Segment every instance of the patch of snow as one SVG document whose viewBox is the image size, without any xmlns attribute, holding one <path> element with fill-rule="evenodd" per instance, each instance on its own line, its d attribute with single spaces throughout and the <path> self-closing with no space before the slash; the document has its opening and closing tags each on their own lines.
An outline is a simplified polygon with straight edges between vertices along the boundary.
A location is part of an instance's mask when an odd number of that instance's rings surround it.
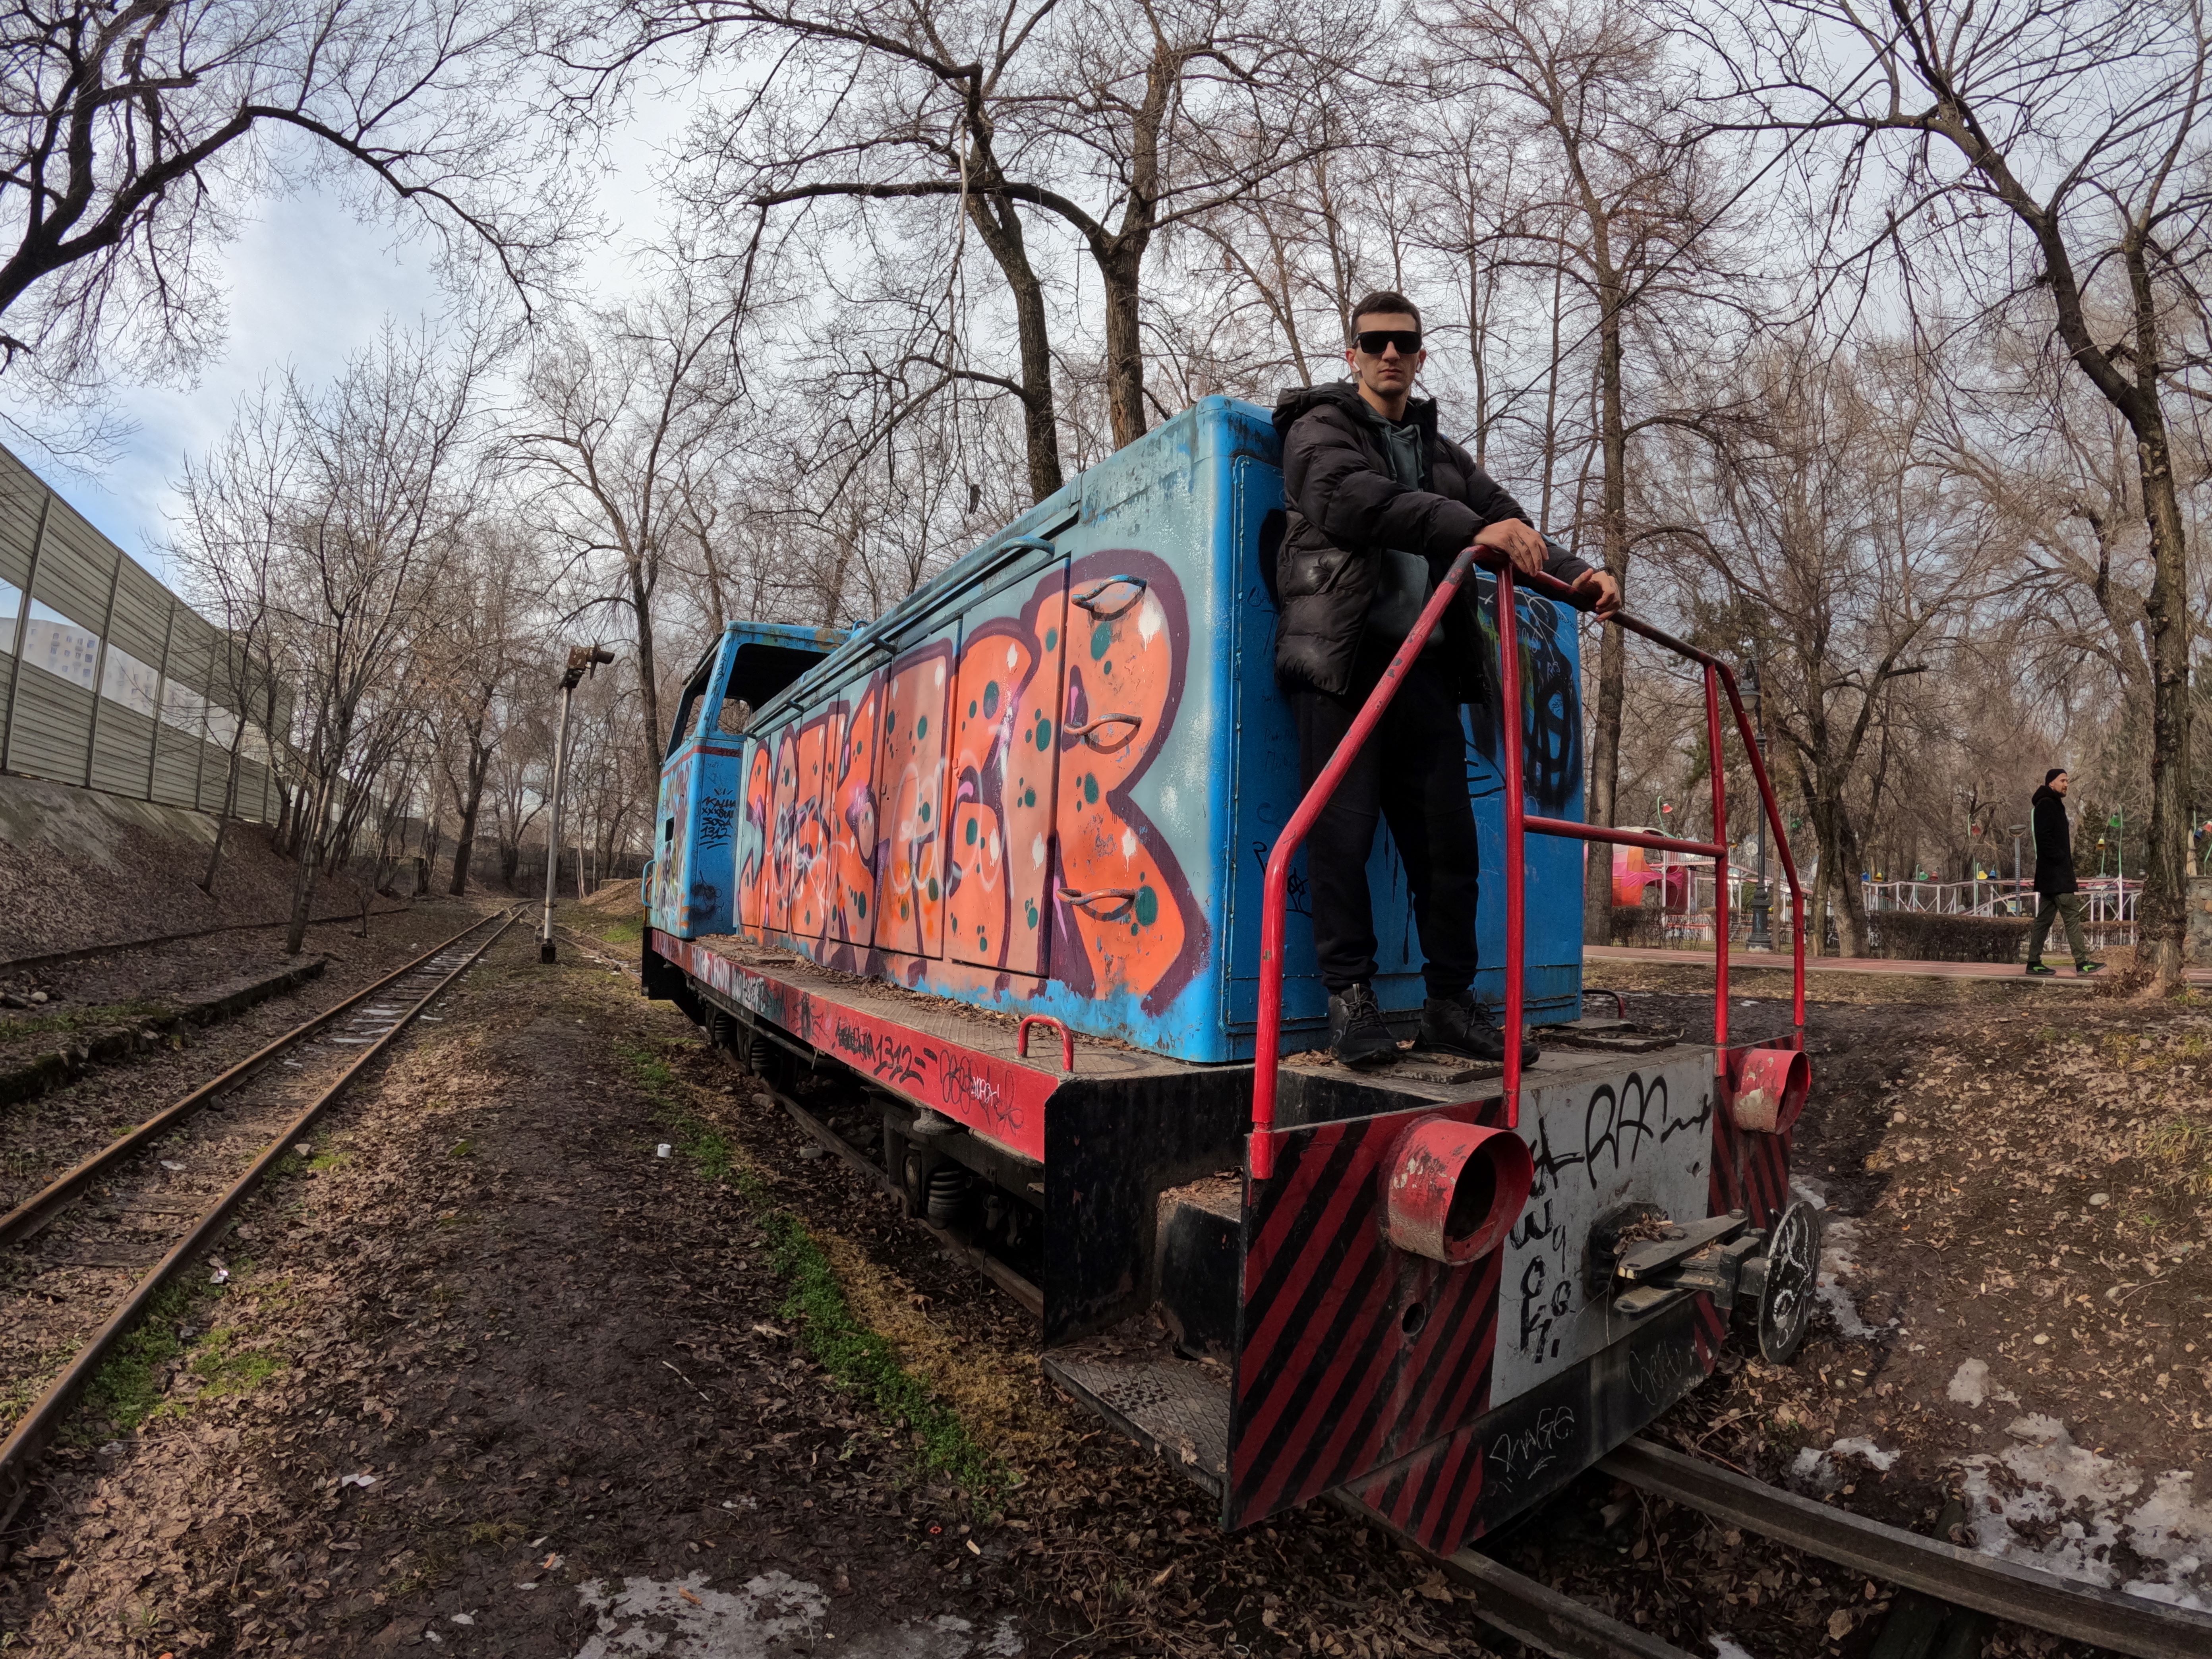
<svg viewBox="0 0 2212 1659">
<path fill-rule="evenodd" d="M 1825 1449 L 1809 1445 L 1801 1449 L 1789 1471 L 1790 1480 L 1806 1489 L 1826 1493 L 1838 1491 L 1844 1481 L 1837 1460 L 1842 1457 L 1856 1457 L 1880 1472 L 1887 1472 L 1897 1461 L 1899 1452 L 1883 1449 L 1870 1440 L 1861 1437 L 1843 1437 Z"/>
<path fill-rule="evenodd" d="M 1953 1401 L 1974 1409 L 1990 1401 L 2018 1405 L 2019 1396 L 2008 1389 L 1990 1386 L 1989 1365 L 1978 1358 L 1970 1358 L 1961 1363 L 1948 1387 L 1948 1396 Z"/>
<path fill-rule="evenodd" d="M 824 1644 L 836 1630 L 829 1598 L 818 1586 L 776 1570 L 754 1577 L 736 1592 L 710 1589 L 704 1571 L 669 1582 L 629 1576 L 616 1591 L 597 1579 L 578 1586 L 583 1603 L 598 1615 L 596 1632 L 574 1659 L 623 1659 L 624 1656 L 653 1654 L 666 1659 L 769 1659 L 789 1641 Z M 839 1639 L 834 1650 L 851 1659 L 1019 1659 L 1024 1647 L 1010 1618 L 979 1642 L 970 1621 L 948 1613 Z"/>
<path fill-rule="evenodd" d="M 2171 1470 L 2151 1481 L 2132 1466 L 2077 1446 L 2061 1420 L 2033 1413 L 2015 1419 L 2007 1430 L 2017 1443 L 2000 1453 L 1975 1455 L 1965 1459 L 1964 1496 L 1975 1547 L 1986 1554 L 2042 1568 L 2075 1579 L 2192 1609 L 2212 1612 L 2212 1505 L 2195 1501 L 2191 1474 Z M 2124 1543 L 2145 1566 L 2141 1576 L 2123 1583 L 2112 1562 L 2112 1550 Z M 2029 1542 L 2015 1529 L 2023 1525 L 2045 1532 L 2055 1522 L 2057 1531 L 2041 1547 Z M 1999 1465 L 2008 1478 L 1992 1478 Z"/>
<path fill-rule="evenodd" d="M 1850 1291 L 1841 1282 L 1845 1275 L 1856 1275 L 1856 1249 L 1858 1241 L 1858 1224 L 1850 1218 L 1823 1213 L 1820 1268 L 1815 1287 L 1818 1297 L 1844 1338 L 1865 1340 L 1897 1328 L 1898 1322 L 1893 1318 L 1880 1326 L 1869 1325 L 1860 1316 Z"/>
<path fill-rule="evenodd" d="M 1989 1370 L 1986 1362 L 1977 1358 L 1969 1358 L 1961 1362 L 1948 1385 L 1947 1392 L 1951 1401 L 1978 1409 L 1987 1396 Z"/>
<path fill-rule="evenodd" d="M 1711 1638 L 1714 1650 L 1714 1659 L 1754 1659 L 1754 1656 L 1730 1638 L 1724 1636 L 1716 1636 Z"/>
<path fill-rule="evenodd" d="M 1829 1449 L 1832 1455 L 1855 1456 L 1868 1463 L 1879 1472 L 1887 1472 L 1896 1462 L 1899 1455 L 1896 1451 L 1881 1449 L 1870 1440 L 1861 1437 L 1838 1438 Z"/>
</svg>

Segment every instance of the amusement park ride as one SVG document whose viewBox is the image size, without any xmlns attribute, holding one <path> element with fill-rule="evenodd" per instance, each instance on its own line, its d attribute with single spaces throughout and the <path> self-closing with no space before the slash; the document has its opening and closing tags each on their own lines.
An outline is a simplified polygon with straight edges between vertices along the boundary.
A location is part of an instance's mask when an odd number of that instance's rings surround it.
<svg viewBox="0 0 2212 1659">
<path fill-rule="evenodd" d="M 1746 1043 L 1729 1036 L 1727 951 L 1717 953 L 1712 1041 L 1700 1044 L 1582 1012 L 1583 841 L 1727 856 L 1719 846 L 1583 823 L 1577 600 L 1562 585 L 1462 553 L 1326 773 L 1301 791 L 1294 731 L 1273 679 L 1268 558 L 1283 504 L 1275 436 L 1266 410 L 1212 397 L 1079 477 L 878 620 L 848 634 L 731 622 L 688 682 L 662 774 L 643 980 L 744 1055 L 784 1101 L 1037 1312 L 1052 1376 L 1212 1491 L 1230 1528 L 1329 1492 L 1443 1554 L 1558 1488 L 1650 1421 L 1711 1372 L 1734 1324 L 1777 1361 L 1802 1340 L 1819 1262 L 1817 1218 L 1790 1197 L 1789 1147 L 1805 1097 L 1803 903 L 1771 787 L 1728 667 L 1624 613 L 1605 621 L 1701 665 L 1711 753 L 1732 715 L 1788 884 L 1795 979 L 1790 1035 Z M 1480 995 L 1509 1031 L 1537 1025 L 1546 1052 L 1533 1071 L 1413 1051 L 1380 1074 L 1329 1064 L 1298 850 L 1308 827 L 1425 641 L 1469 582 L 1493 653 L 1493 697 L 1468 712 L 1468 777 L 1484 856 Z M 1411 1036 L 1423 995 L 1402 869 L 1386 835 L 1374 854 L 1382 1009 Z M 1727 823 L 1723 766 L 1713 768 L 1714 823 Z M 860 1102 L 835 1126 L 820 1101 Z"/>
</svg>

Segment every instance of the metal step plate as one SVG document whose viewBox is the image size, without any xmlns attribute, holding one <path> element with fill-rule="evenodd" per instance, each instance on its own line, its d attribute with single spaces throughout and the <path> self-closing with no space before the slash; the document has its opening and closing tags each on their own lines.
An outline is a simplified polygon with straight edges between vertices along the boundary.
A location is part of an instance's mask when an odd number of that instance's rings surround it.
<svg viewBox="0 0 2212 1659">
<path fill-rule="evenodd" d="M 1045 1373 L 1071 1394 L 1218 1496 L 1226 1482 L 1231 1398 L 1226 1374 L 1189 1362 L 1153 1360 L 1105 1362 L 1047 1358 L 1042 1362 Z"/>
</svg>

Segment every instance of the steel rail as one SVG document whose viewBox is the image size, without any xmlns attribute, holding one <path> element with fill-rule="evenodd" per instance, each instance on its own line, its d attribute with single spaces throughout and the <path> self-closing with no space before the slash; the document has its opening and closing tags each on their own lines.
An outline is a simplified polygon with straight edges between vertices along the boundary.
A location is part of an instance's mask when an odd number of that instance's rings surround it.
<svg viewBox="0 0 2212 1659">
<path fill-rule="evenodd" d="M 47 1186 L 0 1218 L 0 1247 L 35 1232 L 51 1215 L 104 1170 L 137 1151 L 194 1111 L 239 1085 L 273 1060 L 352 1008 L 417 969 L 495 918 L 482 918 L 386 976 L 279 1036 L 252 1054 L 182 1097 L 51 1182 Z"/>
<path fill-rule="evenodd" d="M 0 961 L 0 976 L 49 967 L 65 965 L 114 953 L 185 941 L 232 932 L 264 930 L 288 925 L 289 917 L 267 921 L 224 924 L 207 927 L 103 944 Z M 359 920 L 361 911 L 349 911 L 309 919 L 309 927 Z M 404 904 L 388 908 L 370 910 L 370 918 L 405 914 L 412 906 Z"/>
<path fill-rule="evenodd" d="M 1445 1573 L 1477 1591 L 1473 1613 L 1479 1620 L 1528 1646 L 1559 1659 L 1692 1659 L 1692 1656 L 1656 1635 L 1634 1628 L 1468 1547 L 1440 1562 Z"/>
<path fill-rule="evenodd" d="M 0 1525 L 10 1519 L 28 1493 L 30 1468 L 76 1400 L 118 1342 L 135 1326 L 160 1290 L 216 1237 L 232 1213 L 339 1095 L 435 998 L 443 994 L 515 923 L 522 911 L 518 908 L 487 920 L 500 925 L 460 963 L 446 973 L 302 1109 L 140 1281 L 99 1330 L 88 1340 L 0 1445 Z"/>
<path fill-rule="evenodd" d="M 2140 1659 L 2201 1659 L 2212 1650 L 2212 1615 L 2089 1584 L 1919 1534 L 1798 1496 L 1639 1437 L 1599 1461 L 1596 1468 L 1638 1488 L 1875 1578 L 2010 1622 Z"/>
</svg>

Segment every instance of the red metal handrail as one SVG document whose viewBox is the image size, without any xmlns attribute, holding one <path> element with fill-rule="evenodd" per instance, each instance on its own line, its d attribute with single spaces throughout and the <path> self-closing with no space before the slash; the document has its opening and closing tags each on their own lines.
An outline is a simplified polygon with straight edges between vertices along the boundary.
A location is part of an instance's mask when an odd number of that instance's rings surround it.
<svg viewBox="0 0 2212 1659">
<path fill-rule="evenodd" d="M 1290 864 L 1473 568 L 1477 562 L 1495 573 L 1507 870 L 1504 1092 L 1506 1127 L 1517 1128 L 1525 995 L 1525 836 L 1529 833 L 1711 856 L 1717 860 L 1715 1048 L 1726 1046 L 1729 954 L 1725 840 L 1700 842 L 1525 814 L 1515 570 L 1504 555 L 1471 545 L 1459 555 L 1270 852 L 1264 880 L 1257 1036 L 1249 1168 L 1254 1179 L 1271 1178 L 1274 1160 L 1281 1031 L 1282 962 Z M 1790 890 L 1793 954 L 1793 1019 L 1798 1047 L 1804 1038 L 1804 897 L 1768 775 L 1731 671 L 1717 659 L 1621 611 L 1599 619 L 1644 638 L 1702 665 L 1717 836 L 1726 836 L 1725 768 L 1721 763 L 1720 691 L 1725 690 Z M 1592 610 L 1595 601 L 1547 574 L 1523 573 L 1518 582 L 1577 610 Z"/>
</svg>

